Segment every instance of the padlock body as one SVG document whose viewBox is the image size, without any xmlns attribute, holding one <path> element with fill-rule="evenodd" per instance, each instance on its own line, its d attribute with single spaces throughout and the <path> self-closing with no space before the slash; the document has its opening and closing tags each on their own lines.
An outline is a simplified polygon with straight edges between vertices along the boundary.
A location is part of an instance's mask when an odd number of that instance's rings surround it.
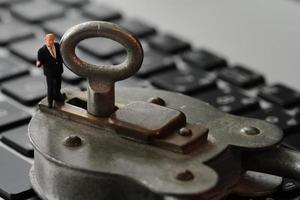
<svg viewBox="0 0 300 200">
<path fill-rule="evenodd" d="M 137 101 L 145 102 L 154 97 L 159 97 L 165 101 L 165 107 L 179 111 L 185 114 L 187 122 L 208 128 L 209 132 L 206 140 L 188 152 L 177 152 L 162 148 L 155 143 L 145 142 L 121 135 L 112 127 L 104 125 L 111 120 L 104 118 L 99 119 L 94 118 L 87 113 L 84 102 L 87 93 L 73 91 L 67 92 L 67 98 L 65 103 L 56 105 L 53 110 L 41 110 L 37 112 L 30 123 L 29 130 L 29 137 L 35 149 L 35 160 L 30 175 L 33 187 L 42 198 L 51 200 L 62 199 L 66 200 L 87 199 L 160 199 L 166 195 L 178 197 L 191 198 L 221 199 L 226 196 L 228 191 L 237 184 L 243 171 L 240 156 L 241 149 L 269 148 L 280 142 L 281 134 L 276 127 L 268 126 L 264 122 L 257 120 L 237 117 L 220 112 L 203 102 L 180 94 L 158 90 L 139 88 L 116 88 L 116 106 L 120 108 Z M 242 138 L 247 137 L 235 131 L 242 128 L 246 123 L 258 127 L 262 130 L 266 129 L 272 133 L 273 137 L 265 137 L 264 134 L 253 137 L 251 142 Z M 71 147 L 65 145 L 66 137 L 77 135 L 82 141 L 80 145 Z M 180 180 L 178 175 L 186 171 L 191 172 L 193 177 L 188 180 Z M 75 98 L 81 99 L 80 103 L 69 101 Z M 72 115 L 65 114 L 69 109 L 73 110 Z M 184 141 L 192 138 L 181 136 Z M 81 117 L 92 118 L 86 121 Z M 93 122 L 100 122 L 96 126 Z M 227 134 L 232 134 L 229 138 Z"/>
</svg>

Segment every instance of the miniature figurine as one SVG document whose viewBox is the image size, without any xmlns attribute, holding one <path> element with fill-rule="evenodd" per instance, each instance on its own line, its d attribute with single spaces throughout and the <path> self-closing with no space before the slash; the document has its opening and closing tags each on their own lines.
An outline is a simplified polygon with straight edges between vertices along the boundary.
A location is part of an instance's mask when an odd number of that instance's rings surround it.
<svg viewBox="0 0 300 200">
<path fill-rule="evenodd" d="M 39 67 L 43 66 L 44 75 L 46 76 L 47 86 L 48 103 L 48 107 L 51 108 L 53 107 L 53 100 L 59 101 L 63 101 L 65 99 L 65 95 L 61 94 L 60 90 L 61 88 L 61 78 L 63 71 L 63 63 L 62 58 L 60 52 L 60 47 L 59 43 L 55 42 L 55 38 L 54 34 L 50 33 L 51 34 L 47 34 L 44 38 L 44 41 L 45 45 L 38 50 L 38 52 L 36 66 Z"/>
</svg>

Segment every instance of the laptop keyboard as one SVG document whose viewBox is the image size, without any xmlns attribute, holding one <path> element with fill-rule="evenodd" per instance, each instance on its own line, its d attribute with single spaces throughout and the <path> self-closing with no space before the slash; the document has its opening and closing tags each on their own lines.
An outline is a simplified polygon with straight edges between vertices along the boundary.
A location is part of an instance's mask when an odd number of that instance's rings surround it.
<svg viewBox="0 0 300 200">
<path fill-rule="evenodd" d="M 278 126 L 284 130 L 285 134 L 283 145 L 294 150 L 300 150 L 300 93 L 290 86 L 280 83 L 269 83 L 263 75 L 247 66 L 228 63 L 226 58 L 208 50 L 192 46 L 182 38 L 177 37 L 175 33 L 163 33 L 154 26 L 138 19 L 125 16 L 124 12 L 116 8 L 98 4 L 84 0 L 0 0 L 0 152 L 0 198 L 12 200 L 17 199 L 38 199 L 31 188 L 28 173 L 33 160 L 33 149 L 27 137 L 27 125 L 32 115 L 37 108 L 37 104 L 46 94 L 45 78 L 41 69 L 37 69 L 34 65 L 38 48 L 43 45 L 43 37 L 45 33 L 52 32 L 56 34 L 58 40 L 69 27 L 81 22 L 91 20 L 107 20 L 120 24 L 135 34 L 140 38 L 145 51 L 144 63 L 138 73 L 133 77 L 117 83 L 117 85 L 163 89 L 183 93 L 204 101 L 225 112 L 261 119 Z M 81 42 L 76 53 L 84 60 L 91 63 L 120 63 L 125 58 L 124 49 L 118 44 L 112 41 L 103 39 L 91 39 Z M 256 198 L 250 198 L 233 195 L 227 198 L 231 200 L 291 200 L 300 198 L 300 183 L 290 179 L 284 179 L 281 188 L 274 194 L 268 196 Z M 86 81 L 69 70 L 65 68 L 63 76 L 63 87 L 72 87 L 84 90 L 87 85 Z"/>
</svg>

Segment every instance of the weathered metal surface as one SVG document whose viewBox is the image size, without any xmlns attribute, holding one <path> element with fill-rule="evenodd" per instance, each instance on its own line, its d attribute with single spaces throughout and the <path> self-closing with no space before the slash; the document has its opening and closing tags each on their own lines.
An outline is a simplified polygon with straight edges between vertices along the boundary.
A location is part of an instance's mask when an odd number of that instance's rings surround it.
<svg viewBox="0 0 300 200">
<path fill-rule="evenodd" d="M 86 104 L 85 92 L 77 92 L 66 92 L 66 98 L 64 103 L 55 104 L 54 108 L 48 108 L 47 100 L 45 99 L 40 102 L 39 107 L 42 111 L 67 118 L 68 119 L 97 128 L 102 128 L 104 127 L 113 129 L 119 135 L 126 138 L 150 144 L 176 152 L 187 153 L 191 151 L 201 144 L 206 141 L 208 133 L 208 129 L 205 127 L 198 124 L 194 124 L 186 123 L 186 117 L 182 112 L 150 103 L 140 101 L 136 101 L 127 105 L 120 103 L 115 106 L 120 108 L 108 118 L 100 118 L 89 114 L 86 110 L 86 106 L 81 106 Z M 180 133 L 182 128 L 190 130 L 192 134 L 188 137 L 183 137 Z"/>
<path fill-rule="evenodd" d="M 146 101 L 152 97 L 158 96 L 165 100 L 166 107 L 179 110 L 185 114 L 188 123 L 193 124 L 205 125 L 209 129 L 208 140 L 188 154 L 178 154 L 149 145 L 121 138 L 114 130 L 108 127 L 92 126 L 72 119 L 68 115 L 56 114 L 56 110 L 52 110 L 52 114 L 39 111 L 33 118 L 29 127 L 30 138 L 33 144 L 37 158 L 34 163 L 32 176 L 34 188 L 39 187 L 41 192 L 47 194 L 47 199 L 56 199 L 52 196 L 58 192 L 65 197 L 62 199 L 76 199 L 72 192 L 72 185 L 76 188 L 81 187 L 78 199 L 90 195 L 88 199 L 101 199 L 100 188 L 96 191 L 90 190 L 95 185 L 109 186 L 117 190 L 121 183 L 125 185 L 128 181 L 131 189 L 140 188 L 151 193 L 184 197 L 189 198 L 194 196 L 212 199 L 219 195 L 225 197 L 240 180 L 240 175 L 243 170 L 242 165 L 241 151 L 275 148 L 282 138 L 282 131 L 276 127 L 260 120 L 239 117 L 223 113 L 202 102 L 186 96 L 174 93 L 156 90 L 133 88 L 117 88 L 116 99 L 116 104 L 120 107 L 135 101 Z M 64 145 L 64 138 L 74 134 L 82 139 L 82 146 L 74 148 L 69 148 Z M 187 170 L 193 174 L 193 179 L 189 181 L 179 181 L 176 177 Z M 244 127 L 255 127 L 260 130 L 259 134 L 252 135 L 240 133 Z M 63 177 L 68 178 L 69 190 L 61 191 L 58 186 L 64 181 Z M 84 92 L 76 96 L 84 99 Z M 111 180 L 118 176 L 118 184 Z M 89 113 L 78 112 L 85 116 Z M 71 174 L 65 176 L 66 171 Z M 56 107 L 62 106 L 57 103 Z"/>
<path fill-rule="evenodd" d="M 87 108 L 88 112 L 96 116 L 108 116 L 115 111 L 114 84 L 117 81 L 125 79 L 132 75 L 139 70 L 143 60 L 143 50 L 139 40 L 128 31 L 120 26 L 109 22 L 97 21 L 91 21 L 89 22 L 81 23 L 67 30 L 63 36 L 60 43 L 61 52 L 64 63 L 71 71 L 82 77 L 86 77 L 88 80 L 88 101 Z M 103 37 L 111 39 L 123 45 L 127 52 L 127 57 L 122 64 L 114 65 L 102 64 L 96 65 L 87 63 L 78 58 L 75 53 L 75 49 L 78 43 L 82 40 L 93 37 Z"/>
</svg>

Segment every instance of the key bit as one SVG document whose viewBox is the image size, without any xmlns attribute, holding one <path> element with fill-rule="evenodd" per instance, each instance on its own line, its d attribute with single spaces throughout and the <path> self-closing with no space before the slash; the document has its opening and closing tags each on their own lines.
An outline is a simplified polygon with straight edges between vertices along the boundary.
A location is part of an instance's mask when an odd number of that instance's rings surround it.
<svg viewBox="0 0 300 200">
<path fill-rule="evenodd" d="M 106 117 L 113 113 L 116 109 L 115 104 L 115 95 L 114 86 L 115 82 L 129 77 L 139 70 L 143 60 L 143 49 L 138 39 L 122 27 L 112 23 L 100 21 L 92 21 L 79 24 L 66 31 L 61 40 L 61 52 L 65 65 L 72 71 L 78 75 L 87 78 L 89 83 L 88 90 L 88 97 L 87 110 L 90 114 L 101 117 Z M 116 65 L 101 64 L 97 65 L 90 64 L 81 60 L 75 53 L 75 48 L 80 41 L 93 37 L 103 37 L 111 39 L 123 45 L 126 49 L 127 53 L 127 57 L 123 63 Z"/>
</svg>

